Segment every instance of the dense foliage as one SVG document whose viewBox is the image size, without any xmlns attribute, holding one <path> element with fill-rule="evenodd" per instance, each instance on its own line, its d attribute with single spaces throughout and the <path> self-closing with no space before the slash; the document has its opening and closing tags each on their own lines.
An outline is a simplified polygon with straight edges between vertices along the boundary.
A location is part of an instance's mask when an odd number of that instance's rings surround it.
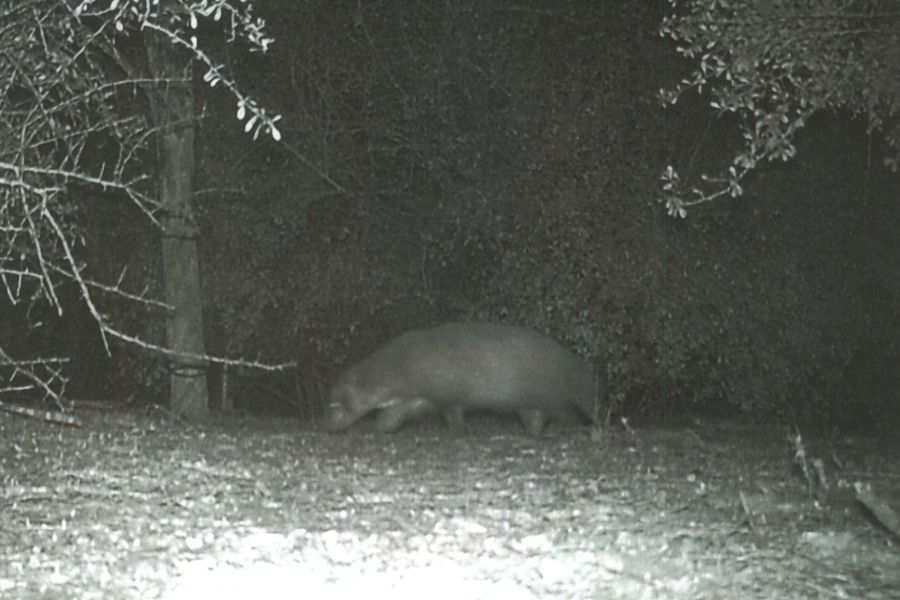
<svg viewBox="0 0 900 600">
<path fill-rule="evenodd" d="M 665 113 L 658 110 L 658 88 L 676 86 L 686 68 L 657 35 L 662 13 L 640 0 L 622 5 L 568 1 L 532 11 L 512 2 L 396 3 L 322 0 L 300 3 L 263 0 L 256 4 L 278 41 L 265 59 L 221 40 L 207 49 L 284 117 L 280 142 L 264 135 L 253 146 L 233 123 L 210 115 L 232 114 L 233 98 L 210 89 L 198 72 L 195 90 L 208 109 L 198 139 L 197 211 L 203 271 L 205 329 L 210 353 L 299 362 L 297 378 L 229 372 L 228 391 L 246 411 L 298 403 L 311 411 L 339 369 L 403 330 L 443 321 L 476 318 L 533 326 L 562 340 L 595 364 L 604 379 L 605 406 L 611 413 L 700 409 L 737 410 L 763 418 L 845 414 L 860 402 L 871 418 L 888 402 L 892 371 L 871 366 L 898 360 L 897 286 L 888 275 L 896 268 L 896 182 L 867 167 L 867 133 L 838 115 L 818 115 L 794 138 L 797 160 L 742 185 L 753 200 L 714 203 L 688 221 L 666 219 L 656 207 L 659 166 L 690 155 L 694 132 L 704 130 L 710 116 L 701 103 L 684 99 Z M 115 281 L 120 260 L 130 265 L 124 283 L 158 281 L 158 238 L 139 218 L 134 204 L 116 203 L 82 213 L 88 262 Z M 163 380 L 132 356 L 117 364 L 126 390 L 144 398 Z M 714 147 L 696 153 L 698 169 L 708 159 L 740 153 L 742 141 L 720 134 L 735 122 L 713 126 Z M 128 331 L 148 331 L 144 312 L 120 307 L 116 320 Z M 827 141 L 838 135 L 844 143 L 829 154 Z"/>
<path fill-rule="evenodd" d="M 302 5 L 259 4 L 260 11 L 278 11 L 271 66 L 247 56 L 234 59 L 237 72 L 257 74 L 262 97 L 285 114 L 286 147 L 268 143 L 248 150 L 226 129 L 207 129 L 201 138 L 202 195 L 199 200 L 204 249 L 209 341 L 212 349 L 279 360 L 295 357 L 300 365 L 296 389 L 303 403 L 314 401 L 341 368 L 400 331 L 442 321 L 475 318 L 534 326 L 562 340 L 598 365 L 605 378 L 607 406 L 615 412 L 693 406 L 791 418 L 812 412 L 838 413 L 847 393 L 841 388 L 874 324 L 897 331 L 888 311 L 869 305 L 865 327 L 852 305 L 856 281 L 882 278 L 884 263 L 869 262 L 848 231 L 830 240 L 854 186 L 864 187 L 865 146 L 856 134 L 843 132 L 854 161 L 821 162 L 822 138 L 804 138 L 811 162 L 800 161 L 793 172 L 777 171 L 753 191 L 755 208 L 730 203 L 686 222 L 668 220 L 654 209 L 659 165 L 687 142 L 675 132 L 703 130 L 708 113 L 658 111 L 656 92 L 679 69 L 657 35 L 659 15 L 638 1 L 628 9 L 566 1 L 549 10 L 527 11 L 507 3 L 399 6 L 393 3 L 313 2 Z M 893 247 L 885 218 L 855 225 L 881 253 Z M 232 388 L 246 406 L 255 406 L 277 386 L 256 382 L 245 391 Z M 295 388 L 285 382 L 280 398 L 295 401 Z M 719 142 L 717 154 L 739 151 L 739 145 Z M 836 288 L 830 279 L 846 276 L 855 283 Z M 790 212 L 778 207 L 785 196 L 795 199 Z M 838 120 L 827 131 L 843 131 Z"/>
</svg>

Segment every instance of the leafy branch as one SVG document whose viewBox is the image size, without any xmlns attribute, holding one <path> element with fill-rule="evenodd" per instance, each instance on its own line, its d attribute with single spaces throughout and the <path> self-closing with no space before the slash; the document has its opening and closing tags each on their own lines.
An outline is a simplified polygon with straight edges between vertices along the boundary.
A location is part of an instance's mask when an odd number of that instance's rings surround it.
<svg viewBox="0 0 900 600">
<path fill-rule="evenodd" d="M 900 16 L 895 3 L 884 0 L 866 0 L 848 3 L 841 0 L 802 1 L 768 0 L 670 0 L 672 14 L 664 19 L 659 34 L 676 42 L 676 51 L 695 65 L 691 73 L 670 89 L 659 90 L 662 104 L 674 105 L 690 90 L 704 95 L 718 116 L 737 114 L 744 144 L 725 174 L 718 176 L 701 175 L 698 186 L 685 185 L 674 166 L 668 165 L 662 175 L 662 200 L 669 215 L 684 217 L 689 207 L 727 196 L 738 197 L 743 193 L 742 180 L 764 162 L 790 160 L 796 153 L 794 138 L 816 112 L 846 108 L 867 122 L 869 133 L 880 132 L 893 153 L 884 159 L 885 165 L 896 171 L 900 166 Z"/>
</svg>

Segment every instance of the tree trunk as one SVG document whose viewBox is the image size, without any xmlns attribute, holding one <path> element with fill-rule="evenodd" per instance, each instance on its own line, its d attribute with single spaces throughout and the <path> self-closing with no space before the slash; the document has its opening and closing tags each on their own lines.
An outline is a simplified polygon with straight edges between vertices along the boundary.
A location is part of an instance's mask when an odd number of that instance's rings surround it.
<svg viewBox="0 0 900 600">
<path fill-rule="evenodd" d="M 158 128 L 157 143 L 160 200 L 163 208 L 161 219 L 162 229 L 163 276 L 166 302 L 174 308 L 174 313 L 169 315 L 166 328 L 168 348 L 176 352 L 198 356 L 205 354 L 202 320 L 202 303 L 197 245 L 197 228 L 192 206 L 194 158 L 193 153 L 194 131 L 194 112 L 189 59 L 177 51 L 169 40 L 158 34 L 147 32 L 147 46 L 150 72 L 157 82 L 150 90 L 149 97 L 154 125 Z M 185 357 L 170 358 L 171 369 L 170 392 L 173 412 L 198 421 L 208 416 L 209 405 L 204 361 Z"/>
</svg>

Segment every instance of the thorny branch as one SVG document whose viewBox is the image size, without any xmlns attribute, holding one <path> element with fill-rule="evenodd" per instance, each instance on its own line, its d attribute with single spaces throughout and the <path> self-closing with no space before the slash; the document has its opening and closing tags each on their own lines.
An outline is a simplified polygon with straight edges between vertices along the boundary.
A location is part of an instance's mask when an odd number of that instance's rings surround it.
<svg viewBox="0 0 900 600">
<path fill-rule="evenodd" d="M 58 291 L 61 285 L 73 285 L 96 323 L 107 352 L 110 337 L 176 358 L 181 355 L 126 333 L 109 320 L 100 303 L 116 299 L 168 314 L 172 308 L 142 291 L 129 290 L 124 282 L 125 269 L 115 284 L 103 283 L 89 276 L 90 266 L 82 260 L 84 241 L 79 219 L 99 193 L 108 201 L 130 200 L 149 226 L 159 226 L 162 208 L 145 165 L 152 164 L 152 141 L 156 132 L 149 126 L 143 94 L 147 87 L 164 84 L 144 75 L 140 39 L 140 30 L 150 28 L 167 36 L 172 43 L 186 49 L 209 70 L 204 80 L 213 85 L 220 83 L 237 98 L 240 118 L 248 117 L 245 130 L 279 135 L 273 118 L 241 93 L 197 43 L 197 19 L 230 20 L 230 38 L 242 37 L 263 52 L 271 40 L 264 36 L 263 22 L 253 16 L 251 4 L 226 0 L 151 2 L 144 0 L 25 0 L 0 8 L 0 283 L 11 305 L 48 305 L 60 316 L 63 308 Z M 13 359 L 0 344 L 0 392 L 34 389 L 61 408 L 66 379 L 62 373 L 63 358 Z M 284 368 L 255 361 L 183 355 L 188 360 L 261 368 Z"/>
</svg>

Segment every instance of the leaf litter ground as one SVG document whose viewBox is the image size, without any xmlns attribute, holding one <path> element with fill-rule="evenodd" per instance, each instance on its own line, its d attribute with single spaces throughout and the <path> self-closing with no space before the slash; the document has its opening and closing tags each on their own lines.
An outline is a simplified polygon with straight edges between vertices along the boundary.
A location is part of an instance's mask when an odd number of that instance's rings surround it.
<svg viewBox="0 0 900 600">
<path fill-rule="evenodd" d="M 823 436 L 804 440 L 806 452 L 820 458 L 824 479 L 815 490 L 797 467 L 785 430 L 711 422 L 625 431 L 553 430 L 537 440 L 523 435 L 511 419 L 476 419 L 465 437 L 428 425 L 388 436 L 364 430 L 332 435 L 306 429 L 288 419 L 221 420 L 199 428 L 141 412 L 85 410 L 81 428 L 61 427 L 0 413 L 0 599 L 58 599 L 319 598 L 565 598 L 895 598 L 900 596 L 900 543 L 854 500 L 852 482 L 867 481 L 897 508 L 900 468 L 897 437 Z"/>
</svg>

